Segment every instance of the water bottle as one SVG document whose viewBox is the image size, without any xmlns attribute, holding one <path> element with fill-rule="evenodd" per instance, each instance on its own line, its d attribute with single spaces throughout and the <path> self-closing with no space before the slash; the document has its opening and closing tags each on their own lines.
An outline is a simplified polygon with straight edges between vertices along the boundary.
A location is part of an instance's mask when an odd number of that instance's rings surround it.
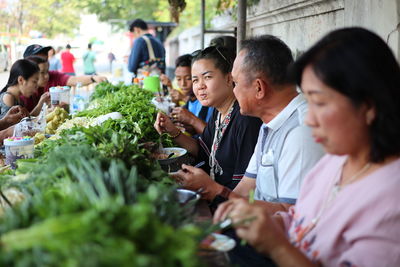
<svg viewBox="0 0 400 267">
<path fill-rule="evenodd" d="M 75 113 L 83 110 L 82 107 L 82 103 L 81 105 L 82 99 L 82 95 L 81 97 L 82 91 L 82 84 L 81 82 L 77 82 L 75 89 L 75 91 L 73 95 L 72 105 L 72 109 L 71 113 L 73 114 Z"/>
</svg>

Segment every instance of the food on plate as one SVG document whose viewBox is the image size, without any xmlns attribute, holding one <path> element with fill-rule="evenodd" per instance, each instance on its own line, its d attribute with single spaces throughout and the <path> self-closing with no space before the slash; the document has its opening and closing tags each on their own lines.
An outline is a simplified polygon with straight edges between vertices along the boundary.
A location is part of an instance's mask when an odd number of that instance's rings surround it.
<svg viewBox="0 0 400 267">
<path fill-rule="evenodd" d="M 213 233 L 209 235 L 200 243 L 200 247 L 201 249 L 212 250 L 222 251 L 224 252 L 229 251 L 235 247 L 236 243 L 233 239 L 225 235 L 214 233 Z"/>
</svg>

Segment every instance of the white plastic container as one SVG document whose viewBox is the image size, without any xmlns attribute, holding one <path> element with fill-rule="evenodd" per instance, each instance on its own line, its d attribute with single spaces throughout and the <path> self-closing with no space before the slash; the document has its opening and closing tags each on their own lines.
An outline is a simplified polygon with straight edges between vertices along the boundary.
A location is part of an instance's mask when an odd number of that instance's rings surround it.
<svg viewBox="0 0 400 267">
<path fill-rule="evenodd" d="M 34 138 L 26 137 L 11 137 L 4 140 L 6 159 L 5 163 L 8 165 L 11 165 L 11 168 L 15 169 L 16 166 L 15 163 L 17 159 L 22 159 L 33 158 L 34 156 Z"/>
<path fill-rule="evenodd" d="M 51 104 L 55 106 L 59 106 L 63 108 L 68 112 L 69 112 L 70 108 L 70 92 L 71 88 L 68 86 L 59 86 L 55 87 L 50 87 L 49 91 L 50 91 Z"/>
</svg>

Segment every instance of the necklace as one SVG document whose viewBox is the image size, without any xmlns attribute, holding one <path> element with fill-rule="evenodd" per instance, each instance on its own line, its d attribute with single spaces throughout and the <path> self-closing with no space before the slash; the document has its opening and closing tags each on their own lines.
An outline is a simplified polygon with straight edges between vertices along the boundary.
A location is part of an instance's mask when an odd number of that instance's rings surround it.
<svg viewBox="0 0 400 267">
<path fill-rule="evenodd" d="M 209 164 L 211 168 L 210 171 L 210 176 L 214 181 L 215 179 L 215 174 L 223 175 L 223 170 L 216 159 L 216 152 L 219 146 L 223 136 L 230 122 L 234 106 L 235 101 L 233 101 L 230 106 L 228 110 L 228 112 L 224 119 L 221 122 L 222 113 L 218 112 L 217 120 L 215 121 L 215 125 L 216 123 L 213 141 L 211 148 L 211 151 L 209 159 Z"/>
<path fill-rule="evenodd" d="M 334 185 L 332 189 L 332 196 L 333 194 L 335 199 L 336 197 L 336 195 L 340 192 L 343 187 L 351 183 L 357 179 L 358 178 L 371 167 L 371 163 L 369 162 L 362 167 L 359 171 L 349 178 L 346 182 L 342 183 L 343 174 L 341 176 L 339 180 Z M 343 172 L 343 170 L 341 171 Z"/>
<path fill-rule="evenodd" d="M 339 193 L 343 187 L 353 182 L 363 174 L 371 167 L 371 163 L 369 162 L 363 166 L 360 170 L 349 178 L 346 182 L 341 185 L 344 164 L 340 167 L 332 180 L 332 185 L 329 187 L 332 187 L 331 191 L 328 197 L 324 199 L 323 205 L 322 206 L 318 213 L 305 228 L 298 233 L 296 240 L 299 244 L 303 238 L 314 229 L 317 224 L 321 218 L 323 214 L 327 208 L 336 198 Z M 340 175 L 340 176 L 337 182 L 335 184 L 335 178 Z"/>
</svg>

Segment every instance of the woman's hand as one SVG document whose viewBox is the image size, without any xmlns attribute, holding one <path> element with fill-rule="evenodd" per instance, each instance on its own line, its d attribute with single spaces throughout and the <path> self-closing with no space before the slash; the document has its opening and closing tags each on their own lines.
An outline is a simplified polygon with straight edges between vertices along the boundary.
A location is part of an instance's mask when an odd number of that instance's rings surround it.
<svg viewBox="0 0 400 267">
<path fill-rule="evenodd" d="M 180 131 L 173 123 L 167 115 L 163 113 L 159 112 L 157 115 L 156 122 L 155 120 L 154 126 L 157 131 L 160 135 L 163 133 L 167 133 L 171 135 L 176 135 L 177 132 Z"/>
<path fill-rule="evenodd" d="M 185 96 L 182 93 L 175 89 L 171 89 L 169 92 L 169 93 L 171 97 L 171 99 L 174 103 L 179 104 L 179 101 L 184 101 Z"/>
<path fill-rule="evenodd" d="M 48 92 L 46 92 L 42 94 L 39 100 L 39 103 L 44 104 L 45 102 L 48 106 L 50 103 L 50 93 Z"/>
<path fill-rule="evenodd" d="M 220 204 L 214 216 L 214 222 L 217 223 L 227 218 L 230 218 L 235 226 L 237 235 L 241 238 L 247 241 L 261 253 L 268 254 L 272 251 L 277 248 L 279 244 L 287 244 L 286 238 L 283 232 L 279 227 L 279 226 L 269 214 L 264 205 L 260 205 L 256 203 L 249 204 L 247 200 L 240 198 L 236 198 Z"/>
<path fill-rule="evenodd" d="M 190 125 L 192 125 L 192 118 L 196 116 L 188 110 L 184 108 L 180 107 L 177 107 L 173 109 L 171 113 L 171 118 L 172 116 L 173 120 L 178 122 Z"/>
<path fill-rule="evenodd" d="M 26 108 L 19 106 L 14 106 L 12 107 L 11 107 L 3 118 L 3 119 L 7 126 L 10 126 L 15 124 L 19 122 L 23 118 L 29 116 L 29 113 Z"/>
<path fill-rule="evenodd" d="M 212 200 L 221 189 L 221 185 L 220 185 L 210 178 L 210 176 L 203 170 L 189 165 L 183 164 L 182 169 L 177 172 L 173 177 L 179 184 L 186 189 L 196 191 L 202 188 L 202 197 L 208 200 Z"/>
</svg>

